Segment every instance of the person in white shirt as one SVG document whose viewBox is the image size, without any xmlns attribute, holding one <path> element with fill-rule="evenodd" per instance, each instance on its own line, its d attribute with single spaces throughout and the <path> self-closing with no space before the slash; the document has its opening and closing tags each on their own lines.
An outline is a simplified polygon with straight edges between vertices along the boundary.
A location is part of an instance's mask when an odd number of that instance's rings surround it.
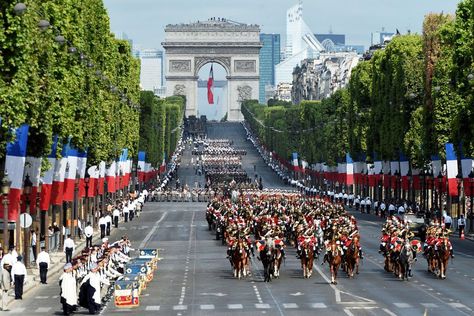
<svg viewBox="0 0 474 316">
<path fill-rule="evenodd" d="M 459 234 L 459 238 L 461 238 L 461 237 L 464 232 L 465 227 L 466 223 L 464 216 L 464 214 L 460 214 L 460 218 L 458 220 L 458 226 Z"/>
<path fill-rule="evenodd" d="M 34 262 L 36 262 L 37 258 L 37 247 L 36 249 L 37 241 L 37 235 L 36 231 L 32 229 L 30 233 L 31 233 L 31 247 L 33 255 Z"/>
<path fill-rule="evenodd" d="M 450 229 L 452 224 L 452 220 L 451 215 L 450 217 L 447 213 L 445 216 L 444 214 L 444 219 L 445 227 L 446 229 Z"/>
<path fill-rule="evenodd" d="M 107 224 L 106 220 L 104 216 L 101 216 L 99 219 L 98 223 L 100 228 L 100 237 L 101 239 L 105 237 L 106 230 L 106 226 Z"/>
<path fill-rule="evenodd" d="M 67 263 L 71 262 L 72 258 L 72 255 L 74 251 L 75 247 L 74 241 L 71 239 L 71 235 L 69 234 L 64 242 L 64 251 L 66 255 L 66 263 Z"/>
<path fill-rule="evenodd" d="M 118 224 L 120 215 L 120 211 L 119 211 L 118 207 L 115 207 L 113 213 L 113 220 L 115 228 L 118 228 Z"/>
<path fill-rule="evenodd" d="M 128 205 L 125 205 L 123 208 L 124 222 L 128 222 L 129 213 L 129 209 Z"/>
<path fill-rule="evenodd" d="M 15 246 L 10 246 L 8 250 L 9 250 L 7 254 L 4 255 L 0 263 L 1 267 L 2 278 L 2 287 L 4 291 L 9 291 L 13 279 L 11 273 L 12 267 L 17 260 L 18 255 L 14 255 L 13 252 L 17 253 L 15 252 Z"/>
<path fill-rule="evenodd" d="M 384 202 L 382 201 L 380 204 L 380 215 L 382 218 L 386 218 L 385 217 L 386 206 Z"/>
<path fill-rule="evenodd" d="M 106 225 L 106 235 L 109 236 L 110 236 L 110 232 L 112 224 L 112 218 L 110 214 L 111 213 L 107 213 L 105 217 Z"/>
<path fill-rule="evenodd" d="M 50 263 L 50 258 L 49 254 L 45 251 L 45 247 L 41 247 L 41 251 L 38 255 L 37 260 L 36 260 L 40 275 L 40 283 L 43 284 L 47 284 L 47 274 Z"/>
<path fill-rule="evenodd" d="M 398 209 L 398 215 L 403 215 L 405 213 L 405 209 L 403 205 L 400 205 Z"/>
<path fill-rule="evenodd" d="M 365 212 L 365 207 L 366 203 L 365 199 L 361 199 L 360 202 L 360 212 L 363 213 Z"/>
<path fill-rule="evenodd" d="M 86 237 L 86 248 L 91 248 L 92 246 L 93 229 L 90 222 L 88 222 L 87 225 L 84 230 L 84 233 Z"/>
<path fill-rule="evenodd" d="M 25 265 L 22 262 L 22 256 L 18 256 L 17 261 L 13 264 L 11 272 L 15 290 L 15 300 L 22 299 L 23 291 L 23 286 L 26 280 L 27 273 Z"/>
<path fill-rule="evenodd" d="M 354 200 L 354 204 L 356 209 L 356 211 L 358 211 L 360 206 L 360 200 L 358 195 Z"/>
<path fill-rule="evenodd" d="M 390 202 L 389 208 L 388 206 L 389 215 L 392 216 L 394 215 L 395 211 L 395 207 L 392 202 L 391 204 Z"/>
</svg>

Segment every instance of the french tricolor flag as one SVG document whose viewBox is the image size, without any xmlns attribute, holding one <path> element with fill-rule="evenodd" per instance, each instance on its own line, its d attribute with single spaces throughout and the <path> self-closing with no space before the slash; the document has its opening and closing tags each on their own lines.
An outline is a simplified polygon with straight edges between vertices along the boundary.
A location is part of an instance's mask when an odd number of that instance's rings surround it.
<svg viewBox="0 0 474 316">
<path fill-rule="evenodd" d="M 49 163 L 49 168 L 44 174 L 42 178 L 42 184 L 40 198 L 40 210 L 44 211 L 48 211 L 49 207 L 51 203 L 51 197 L 52 189 L 56 158 L 57 145 L 58 137 L 55 135 L 52 146 L 51 151 L 47 159 Z"/>
<path fill-rule="evenodd" d="M 402 189 L 405 190 L 409 190 L 409 182 L 408 178 L 409 166 L 409 162 L 406 156 L 402 153 L 400 153 L 400 172 L 402 179 Z"/>
<path fill-rule="evenodd" d="M 106 172 L 107 190 L 108 193 L 114 193 L 116 190 L 115 182 L 116 180 L 116 170 L 117 166 L 116 165 L 116 161 L 113 161 L 110 165 Z"/>
<path fill-rule="evenodd" d="M 54 205 L 62 205 L 63 200 L 64 188 L 64 180 L 68 161 L 67 157 L 68 149 L 69 145 L 64 145 L 61 154 L 63 158 L 56 159 L 54 177 L 53 176 L 52 197 L 51 195 L 52 201 L 50 202 Z"/>
<path fill-rule="evenodd" d="M 64 182 L 64 188 L 63 201 L 70 202 L 74 200 L 74 193 L 76 177 L 78 162 L 78 150 L 74 148 L 68 144 L 67 149 L 67 165 L 65 177 Z"/>
<path fill-rule="evenodd" d="M 104 186 L 106 171 L 106 163 L 103 161 L 102 160 L 99 164 L 99 177 L 97 182 L 98 188 L 98 193 L 99 195 L 103 195 L 104 193 Z"/>
<path fill-rule="evenodd" d="M 391 187 L 392 189 L 396 189 L 397 188 L 397 184 L 396 181 L 398 180 L 396 176 L 393 176 L 400 171 L 399 166 L 399 161 L 391 161 L 390 164 L 390 168 L 392 176 L 391 179 Z"/>
<path fill-rule="evenodd" d="M 462 157 L 461 161 L 461 165 L 463 178 L 464 189 L 465 195 L 470 196 L 472 195 L 469 174 L 470 174 L 472 169 L 473 169 L 473 160 L 472 158 Z"/>
<path fill-rule="evenodd" d="M 137 168 L 139 169 L 138 174 L 138 178 L 139 182 L 143 182 L 144 181 L 145 167 L 145 162 L 146 154 L 144 151 L 140 151 L 139 153 L 138 151 L 138 166 Z"/>
<path fill-rule="evenodd" d="M 30 203 L 29 204 L 29 208 L 30 214 L 36 214 L 36 201 L 38 189 L 40 183 L 41 163 L 41 158 L 32 157 L 28 156 L 26 159 L 24 173 L 24 177 L 23 181 L 25 181 L 27 175 L 32 184 L 31 192 L 28 199 Z M 24 203 L 22 207 L 22 212 L 26 211 L 26 203 Z M 23 202 L 26 202 L 26 196 L 27 195 L 23 194 Z"/>
<path fill-rule="evenodd" d="M 100 175 L 99 168 L 98 166 L 92 166 L 88 168 L 87 172 L 89 176 L 89 182 L 87 196 L 90 197 L 95 197 L 97 192 L 96 187 L 98 187 L 98 180 Z"/>
<path fill-rule="evenodd" d="M 347 185 L 353 185 L 354 183 L 354 163 L 352 158 L 349 153 L 346 153 L 346 179 L 345 181 Z"/>
<path fill-rule="evenodd" d="M 445 147 L 446 151 L 447 174 L 448 182 L 449 195 L 452 196 L 457 196 L 458 194 L 457 183 L 458 167 L 457 158 L 455 153 L 453 144 L 451 143 L 446 143 Z"/>
<path fill-rule="evenodd" d="M 294 152 L 293 154 L 292 152 L 292 162 L 293 170 L 295 171 L 299 171 L 299 170 L 298 153 Z"/>
<path fill-rule="evenodd" d="M 8 221 L 16 221 L 20 210 L 20 202 L 23 185 L 23 177 L 26 158 L 26 154 L 28 137 L 29 125 L 24 124 L 15 130 L 15 134 L 16 136 L 14 141 L 7 144 L 6 152 L 5 169 L 11 182 L 10 192 L 8 198 L 9 199 L 8 216 Z M 3 203 L 0 207 L 2 211 L 2 219 L 3 217 Z"/>
<path fill-rule="evenodd" d="M 78 171 L 80 177 L 79 184 L 79 198 L 82 198 L 86 196 L 85 183 L 85 178 L 87 166 L 87 151 L 79 150 L 78 153 L 77 171 Z"/>
</svg>

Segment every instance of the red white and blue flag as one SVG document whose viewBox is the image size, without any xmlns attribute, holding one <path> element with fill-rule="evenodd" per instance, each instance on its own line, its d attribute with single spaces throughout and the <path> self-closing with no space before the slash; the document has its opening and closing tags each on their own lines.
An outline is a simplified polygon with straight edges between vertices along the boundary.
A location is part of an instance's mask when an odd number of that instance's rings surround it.
<svg viewBox="0 0 474 316">
<path fill-rule="evenodd" d="M 213 65 L 211 65 L 208 82 L 207 83 L 207 91 L 208 103 L 210 104 L 214 104 L 214 96 L 213 92 L 214 82 L 213 69 Z"/>
<path fill-rule="evenodd" d="M 29 125 L 24 124 L 15 130 L 15 140 L 7 144 L 6 152 L 5 169 L 11 182 L 10 190 L 8 198 L 9 199 L 8 216 L 8 221 L 15 221 L 19 215 L 21 194 L 23 186 L 23 177 L 26 158 L 26 154 L 28 137 Z M 1 219 L 3 217 L 3 203 L 0 207 L 2 211 Z"/>
<path fill-rule="evenodd" d="M 49 168 L 44 174 L 42 178 L 42 184 L 40 198 L 40 210 L 44 211 L 48 211 L 49 207 L 51 203 L 51 197 L 53 182 L 55 168 L 56 158 L 57 144 L 58 138 L 56 135 L 53 140 L 51 151 L 47 159 L 49 163 Z"/>
<path fill-rule="evenodd" d="M 451 143 L 447 143 L 445 144 L 446 154 L 447 172 L 448 184 L 449 195 L 452 196 L 457 196 L 458 194 L 457 183 L 458 167 L 457 158 L 455 153 L 453 144 Z"/>
<path fill-rule="evenodd" d="M 78 161 L 78 150 L 72 147 L 72 145 L 67 145 L 67 166 L 64 179 L 64 186 L 63 201 L 70 202 L 74 200 L 74 193 Z"/>
<path fill-rule="evenodd" d="M 28 156 L 26 159 L 24 173 L 24 177 L 23 181 L 25 181 L 27 175 L 32 184 L 31 191 L 29 195 L 28 200 L 30 201 L 29 206 L 29 210 L 31 214 L 36 214 L 36 201 L 38 189 L 40 181 L 41 165 L 41 158 L 39 158 Z M 26 211 L 26 196 L 27 195 L 23 194 L 22 201 L 24 202 L 22 206 L 22 212 Z"/>
<path fill-rule="evenodd" d="M 87 151 L 85 151 L 79 150 L 78 154 L 77 171 L 78 171 L 80 180 L 79 181 L 79 197 L 82 198 L 86 196 L 85 183 L 85 178 L 87 166 Z"/>
</svg>

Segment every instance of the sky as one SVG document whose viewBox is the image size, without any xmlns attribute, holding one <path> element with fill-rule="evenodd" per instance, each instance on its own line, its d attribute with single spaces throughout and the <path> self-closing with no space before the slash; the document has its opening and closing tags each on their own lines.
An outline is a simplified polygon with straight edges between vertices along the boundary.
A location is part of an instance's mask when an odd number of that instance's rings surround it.
<svg viewBox="0 0 474 316">
<path fill-rule="evenodd" d="M 281 33 L 283 42 L 286 28 L 286 10 L 298 2 L 296 0 L 103 0 L 109 13 L 112 31 L 120 38 L 124 32 L 133 41 L 137 48 L 142 49 L 156 48 L 161 49 L 161 43 L 164 39 L 164 27 L 168 24 L 186 23 L 205 20 L 211 17 L 222 17 L 244 23 L 260 25 L 262 33 Z M 459 0 L 303 0 L 304 19 L 314 33 L 327 33 L 331 29 L 333 33 L 346 34 L 346 44 L 370 46 L 370 32 L 380 31 L 383 27 L 386 31 L 393 31 L 397 29 L 402 33 L 409 31 L 421 33 L 422 24 L 424 15 L 430 12 L 437 12 L 454 13 Z"/>
</svg>

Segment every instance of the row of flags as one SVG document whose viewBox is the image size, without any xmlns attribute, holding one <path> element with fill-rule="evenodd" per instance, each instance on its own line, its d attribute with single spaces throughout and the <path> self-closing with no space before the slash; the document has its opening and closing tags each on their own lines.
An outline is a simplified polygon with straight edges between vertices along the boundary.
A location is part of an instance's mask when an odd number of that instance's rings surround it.
<svg viewBox="0 0 474 316">
<path fill-rule="evenodd" d="M 350 154 L 346 154 L 345 160 L 336 166 L 329 166 L 324 163 L 320 163 L 312 164 L 308 169 L 308 163 L 298 158 L 298 153 L 292 153 L 290 162 L 281 159 L 275 152 L 271 155 L 278 160 L 288 168 L 294 171 L 316 175 L 322 175 L 326 180 L 347 185 L 362 184 L 374 187 L 380 183 L 386 188 L 409 190 L 410 184 L 409 174 L 411 169 L 412 182 L 414 190 L 420 190 L 422 187 L 421 169 L 410 168 L 410 163 L 405 155 L 401 154 L 398 161 L 376 161 L 373 163 L 369 163 L 358 161 L 353 161 Z M 461 154 L 459 161 L 452 143 L 445 144 L 446 156 L 446 164 L 443 164 L 439 156 L 432 156 L 430 164 L 428 166 L 428 172 L 433 175 L 432 179 L 425 184 L 431 189 L 433 188 L 453 196 L 458 196 L 458 175 L 462 175 L 462 180 L 465 194 L 469 196 L 474 193 L 471 190 L 471 185 L 469 175 L 473 169 L 474 165 L 473 159 L 464 157 Z"/>
<path fill-rule="evenodd" d="M 30 201 L 29 210 L 33 215 L 36 211 L 36 200 L 39 189 L 41 187 L 39 209 L 46 212 L 51 205 L 60 205 L 64 202 L 74 201 L 76 182 L 78 180 L 78 198 L 93 197 L 104 194 L 105 190 L 105 183 L 107 183 L 107 192 L 112 193 L 129 186 L 131 177 L 133 161 L 128 157 L 128 149 L 123 149 L 120 156 L 107 167 L 104 161 L 87 169 L 87 151 L 80 150 L 74 147 L 70 142 L 62 147 L 61 158 L 57 158 L 58 137 L 54 138 L 51 151 L 47 158 L 50 167 L 41 175 L 42 158 L 31 157 L 27 156 L 27 150 L 29 126 L 25 124 L 15 130 L 15 140 L 7 144 L 6 151 L 5 169 L 11 182 L 8 207 L 8 221 L 15 221 L 21 211 L 25 211 L 27 206 L 26 199 Z M 140 182 L 147 182 L 156 177 L 159 172 L 165 170 L 165 159 L 158 170 L 152 167 L 150 163 L 145 163 L 145 152 L 139 152 L 138 177 Z M 32 186 L 30 196 L 23 194 L 23 186 L 27 176 L 31 182 Z M 0 218 L 4 218 L 3 209 L 4 204 L 0 203 Z"/>
</svg>

